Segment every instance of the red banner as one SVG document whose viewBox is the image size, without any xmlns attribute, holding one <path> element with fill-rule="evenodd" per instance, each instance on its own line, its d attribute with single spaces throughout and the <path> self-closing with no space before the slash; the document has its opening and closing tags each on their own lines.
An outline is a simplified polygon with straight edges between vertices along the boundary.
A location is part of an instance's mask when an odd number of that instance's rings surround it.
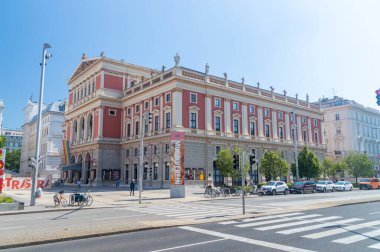
<svg viewBox="0 0 380 252">
<path fill-rule="evenodd" d="M 1 184 L 0 189 L 3 190 L 22 190 L 29 189 L 31 188 L 32 180 L 31 178 L 24 178 L 20 177 L 14 178 L 10 177 L 8 178 L 4 178 Z M 37 181 L 37 188 L 42 187 L 40 188 L 44 188 L 48 186 L 49 184 L 49 180 L 44 180 L 43 178 L 39 178 Z"/>
</svg>

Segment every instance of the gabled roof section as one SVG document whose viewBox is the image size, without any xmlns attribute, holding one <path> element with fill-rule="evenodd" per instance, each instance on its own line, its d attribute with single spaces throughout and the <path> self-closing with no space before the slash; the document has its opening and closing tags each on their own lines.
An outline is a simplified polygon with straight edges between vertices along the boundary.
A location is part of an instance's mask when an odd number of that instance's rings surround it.
<svg viewBox="0 0 380 252">
<path fill-rule="evenodd" d="M 100 60 L 102 58 L 98 58 L 86 59 L 82 58 L 81 62 L 75 70 L 73 74 L 70 77 L 68 81 L 69 82 L 70 82 L 80 75 L 83 72 Z"/>
</svg>

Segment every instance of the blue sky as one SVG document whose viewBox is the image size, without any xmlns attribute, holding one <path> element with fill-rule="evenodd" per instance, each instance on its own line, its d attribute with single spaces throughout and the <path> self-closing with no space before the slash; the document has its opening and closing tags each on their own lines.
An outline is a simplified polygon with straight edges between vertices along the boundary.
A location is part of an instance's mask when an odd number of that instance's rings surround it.
<svg viewBox="0 0 380 252">
<path fill-rule="evenodd" d="M 297 93 L 302 100 L 308 93 L 312 102 L 324 96 L 331 97 L 335 94 L 358 102 L 366 106 L 377 108 L 374 90 L 379 88 L 380 62 L 379 1 L 321 0 L 300 1 L 206 0 L 117 1 L 37 0 L 1 0 L 0 5 L 0 91 L 0 99 L 4 100 L 6 108 L 3 115 L 3 126 L 7 128 L 20 128 L 24 122 L 22 109 L 31 95 L 36 102 L 39 94 L 40 66 L 42 46 L 45 42 L 51 43 L 53 58 L 47 62 L 44 102 L 47 103 L 68 97 L 67 80 L 79 63 L 83 52 L 89 57 L 96 57 L 102 51 L 109 57 L 157 69 L 164 65 L 170 67 L 174 65 L 173 57 L 177 51 L 181 56 L 181 66 L 203 71 L 206 63 L 210 64 L 210 74 L 221 76 L 227 71 L 229 79 L 239 81 L 244 76 L 246 84 L 253 85 L 259 81 L 266 90 L 272 85 L 278 93 L 286 88 L 288 95 L 293 96 Z"/>
</svg>

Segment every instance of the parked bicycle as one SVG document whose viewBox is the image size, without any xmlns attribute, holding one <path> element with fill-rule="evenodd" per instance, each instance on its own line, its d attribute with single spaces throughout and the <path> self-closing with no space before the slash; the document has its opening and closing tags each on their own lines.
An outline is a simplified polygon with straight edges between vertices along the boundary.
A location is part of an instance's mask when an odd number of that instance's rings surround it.
<svg viewBox="0 0 380 252">
<path fill-rule="evenodd" d="M 88 190 L 87 189 L 85 193 L 78 193 L 78 191 L 74 189 L 72 194 L 70 194 L 69 200 L 70 202 L 68 203 L 72 206 L 76 205 L 78 206 L 82 206 L 84 205 L 89 206 L 93 203 L 93 199 L 91 195 L 89 193 L 90 191 Z"/>
<path fill-rule="evenodd" d="M 66 207 L 67 205 L 67 200 L 64 196 L 64 191 L 62 190 L 58 192 L 54 195 L 54 198 L 53 196 L 55 206 L 57 207 L 61 205 L 62 207 Z"/>
</svg>

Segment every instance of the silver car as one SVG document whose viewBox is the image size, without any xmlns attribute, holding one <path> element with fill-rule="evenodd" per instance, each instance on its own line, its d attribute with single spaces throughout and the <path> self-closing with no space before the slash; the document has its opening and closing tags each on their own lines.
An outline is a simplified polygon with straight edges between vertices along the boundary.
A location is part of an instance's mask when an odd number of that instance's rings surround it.
<svg viewBox="0 0 380 252">
<path fill-rule="evenodd" d="M 335 183 L 334 188 L 335 190 L 342 191 L 351 191 L 353 190 L 353 186 L 352 186 L 351 182 L 347 181 L 339 181 Z"/>
<path fill-rule="evenodd" d="M 317 191 L 324 192 L 329 191 L 333 192 L 334 190 L 334 183 L 331 181 L 319 181 L 316 183 L 316 187 Z"/>
<path fill-rule="evenodd" d="M 260 188 L 263 193 L 266 194 L 276 195 L 278 193 L 283 193 L 284 195 L 288 194 L 289 190 L 289 189 L 286 183 L 282 181 L 271 181 L 264 185 Z"/>
</svg>

